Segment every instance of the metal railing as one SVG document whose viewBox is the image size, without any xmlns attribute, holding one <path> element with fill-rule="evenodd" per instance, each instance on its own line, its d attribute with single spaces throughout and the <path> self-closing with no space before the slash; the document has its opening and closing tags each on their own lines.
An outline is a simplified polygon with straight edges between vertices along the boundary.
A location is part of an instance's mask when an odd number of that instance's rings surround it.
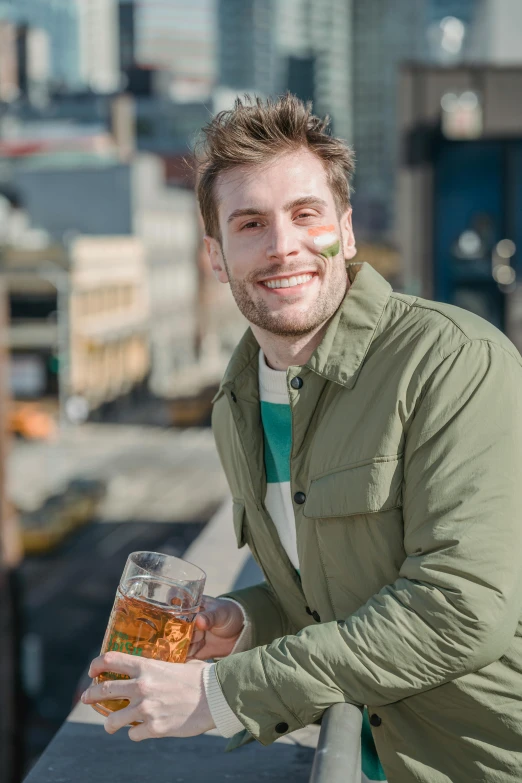
<svg viewBox="0 0 522 783">
<path fill-rule="evenodd" d="M 309 783 L 361 783 L 361 741 L 362 713 L 360 709 L 351 704 L 340 703 L 332 706 L 326 710 L 322 719 L 320 733 Z"/>
</svg>

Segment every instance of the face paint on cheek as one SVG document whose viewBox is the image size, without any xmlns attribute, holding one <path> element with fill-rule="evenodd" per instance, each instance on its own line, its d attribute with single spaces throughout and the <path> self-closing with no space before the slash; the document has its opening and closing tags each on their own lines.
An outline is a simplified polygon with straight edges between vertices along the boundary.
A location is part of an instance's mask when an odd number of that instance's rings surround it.
<svg viewBox="0 0 522 783">
<path fill-rule="evenodd" d="M 340 250 L 340 241 L 335 231 L 335 225 L 328 225 L 330 226 L 325 226 L 310 228 L 307 234 L 313 238 L 314 245 L 320 255 L 328 258 L 336 256 Z"/>
</svg>

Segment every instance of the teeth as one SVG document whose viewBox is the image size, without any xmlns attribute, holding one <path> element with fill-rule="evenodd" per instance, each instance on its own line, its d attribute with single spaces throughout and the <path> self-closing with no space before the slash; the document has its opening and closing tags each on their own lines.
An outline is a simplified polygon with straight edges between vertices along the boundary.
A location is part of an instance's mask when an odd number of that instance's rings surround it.
<svg viewBox="0 0 522 783">
<path fill-rule="evenodd" d="M 303 284 L 307 282 L 312 279 L 313 275 L 309 274 L 297 276 L 292 276 L 289 278 L 281 278 L 281 279 L 265 281 L 264 285 L 272 289 L 277 288 L 283 288 L 290 287 Z"/>
</svg>

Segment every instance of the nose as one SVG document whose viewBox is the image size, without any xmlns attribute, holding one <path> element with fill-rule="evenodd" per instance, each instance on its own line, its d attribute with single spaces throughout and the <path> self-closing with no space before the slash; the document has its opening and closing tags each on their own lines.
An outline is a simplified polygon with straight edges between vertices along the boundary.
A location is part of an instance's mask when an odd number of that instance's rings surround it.
<svg viewBox="0 0 522 783">
<path fill-rule="evenodd" d="M 291 222 L 283 221 L 273 223 L 269 236 L 267 248 L 267 257 L 271 260 L 276 260 L 283 261 L 289 257 L 293 257 L 298 255 L 300 249 L 297 232 Z"/>
</svg>

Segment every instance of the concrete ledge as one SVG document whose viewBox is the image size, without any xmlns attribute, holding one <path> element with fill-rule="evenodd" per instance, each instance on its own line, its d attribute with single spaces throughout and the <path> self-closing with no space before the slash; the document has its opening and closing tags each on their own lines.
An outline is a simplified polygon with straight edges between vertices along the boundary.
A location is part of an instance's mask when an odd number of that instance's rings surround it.
<svg viewBox="0 0 522 783">
<path fill-rule="evenodd" d="M 24 783 L 92 783 L 96 781 L 116 783 L 143 783 L 148 780 L 157 783 L 228 783 L 232 781 L 248 781 L 252 783 L 289 783 L 308 783 L 318 734 L 318 727 L 313 726 L 293 733 L 266 748 L 257 743 L 251 743 L 230 753 L 224 752 L 227 741 L 213 732 L 197 737 L 185 739 L 168 738 L 135 743 L 129 740 L 125 728 L 114 735 L 107 734 L 102 727 L 103 718 L 88 706 L 79 704 L 26 778 Z"/>
</svg>

